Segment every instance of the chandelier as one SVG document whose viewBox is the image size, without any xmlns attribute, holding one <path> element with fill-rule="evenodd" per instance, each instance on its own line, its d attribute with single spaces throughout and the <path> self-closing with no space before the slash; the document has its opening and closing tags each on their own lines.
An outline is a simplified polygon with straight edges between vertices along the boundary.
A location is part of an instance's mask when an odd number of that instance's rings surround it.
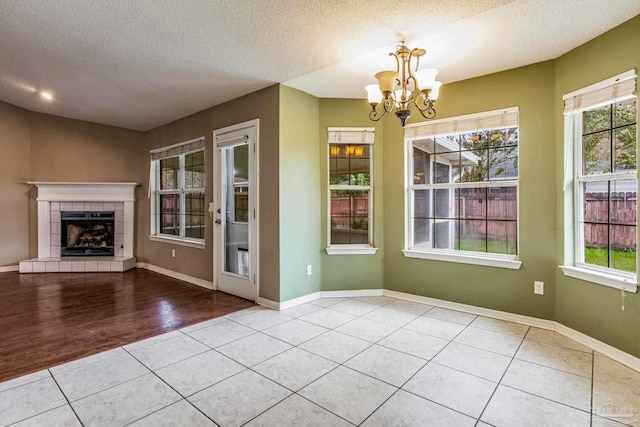
<svg viewBox="0 0 640 427">
<path fill-rule="evenodd" d="M 388 113 L 395 111 L 395 115 L 399 118 L 404 128 L 406 121 L 412 114 L 412 107 L 416 107 L 423 117 L 427 119 L 433 119 L 437 115 L 434 106 L 442 83 L 434 80 L 439 70 L 432 68 L 418 70 L 419 58 L 425 54 L 426 50 L 418 48 L 410 49 L 401 40 L 401 44 L 396 51 L 388 54 L 396 58 L 397 65 L 396 71 L 380 71 L 375 76 L 379 83 L 366 86 L 369 102 L 372 109 L 368 117 L 373 121 L 378 121 Z M 415 66 L 412 71 L 412 62 L 415 57 Z M 377 110 L 380 104 L 381 111 Z"/>
</svg>

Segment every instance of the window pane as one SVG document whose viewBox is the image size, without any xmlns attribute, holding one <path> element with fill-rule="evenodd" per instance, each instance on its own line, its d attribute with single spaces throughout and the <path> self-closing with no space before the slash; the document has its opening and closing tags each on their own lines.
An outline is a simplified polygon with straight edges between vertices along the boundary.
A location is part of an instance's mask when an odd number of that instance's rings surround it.
<svg viewBox="0 0 640 427">
<path fill-rule="evenodd" d="M 413 155 L 413 184 L 421 184 L 430 183 L 430 154 L 416 147 L 414 142 Z"/>
<path fill-rule="evenodd" d="M 593 222 L 604 223 L 608 222 L 609 216 L 608 202 L 609 182 L 607 181 L 597 181 L 591 182 L 583 183 L 583 198 L 584 220 L 586 222 Z"/>
<path fill-rule="evenodd" d="M 487 214 L 488 219 L 499 220 L 517 220 L 517 187 L 494 187 L 488 189 Z"/>
<path fill-rule="evenodd" d="M 431 208 L 431 190 L 413 190 L 414 202 L 414 207 L 413 218 L 427 218 L 432 217 Z"/>
<path fill-rule="evenodd" d="M 449 165 L 436 162 L 434 168 L 434 175 L 435 183 L 450 183 L 450 167 Z"/>
<path fill-rule="evenodd" d="M 331 190 L 331 244 L 369 244 L 368 224 L 369 204 L 369 195 L 368 191 L 359 191 Z"/>
<path fill-rule="evenodd" d="M 625 171 L 635 171 L 637 166 L 636 159 L 636 125 L 621 128 L 614 131 L 615 145 L 614 150 L 615 170 L 616 172 Z"/>
<path fill-rule="evenodd" d="M 459 249 L 465 251 L 486 252 L 487 224 L 485 221 L 477 220 L 461 220 L 459 223 L 459 229 L 455 232 L 459 239 L 457 245 Z"/>
<path fill-rule="evenodd" d="M 454 213 L 453 206 L 453 200 L 452 198 L 454 191 L 453 189 L 435 189 L 435 218 L 453 218 Z"/>
<path fill-rule="evenodd" d="M 610 222 L 619 224 L 636 225 L 636 180 L 617 180 L 610 183 Z"/>
<path fill-rule="evenodd" d="M 611 244 L 611 268 L 618 270 L 636 273 L 636 241 L 637 231 L 636 226 L 612 225 L 610 238 Z"/>
<path fill-rule="evenodd" d="M 471 182 L 488 181 L 489 177 L 489 150 L 483 149 L 484 150 L 464 151 L 461 152 L 462 173 L 461 182 Z"/>
<path fill-rule="evenodd" d="M 631 99 L 616 104 L 614 107 L 614 127 L 624 126 L 636 123 L 636 115 L 637 103 L 636 99 Z"/>
<path fill-rule="evenodd" d="M 442 249 L 454 249 L 450 246 L 453 244 L 452 234 L 454 227 L 455 221 L 443 220 L 445 221 L 440 220 L 435 222 L 435 248 Z"/>
<path fill-rule="evenodd" d="M 242 185 L 234 186 L 234 216 L 233 218 L 234 222 L 238 222 L 247 223 L 249 219 L 249 210 L 248 205 L 249 197 L 248 186 Z"/>
<path fill-rule="evenodd" d="M 185 228 L 185 237 L 204 239 L 204 226 L 205 210 L 204 193 L 185 193 L 185 210 L 184 214 Z"/>
<path fill-rule="evenodd" d="M 487 188 L 464 188 L 456 190 L 456 209 L 458 217 L 465 219 L 486 219 L 486 213 L 487 203 L 486 196 Z"/>
<path fill-rule="evenodd" d="M 350 145 L 340 144 L 330 144 L 329 151 L 330 185 L 370 185 L 370 154 L 371 146 L 368 144 L 355 144 Z"/>
<path fill-rule="evenodd" d="M 441 249 L 485 252 L 513 255 L 517 255 L 517 186 L 453 188 L 447 184 L 513 180 L 518 181 L 518 127 L 447 135 L 413 142 L 413 157 L 412 184 L 424 184 L 428 189 L 413 190 L 411 194 L 413 206 L 412 216 L 414 247 L 422 245 L 426 249 Z M 431 181 L 427 177 L 430 165 Z"/>
<path fill-rule="evenodd" d="M 160 233 L 179 236 L 180 234 L 180 196 L 177 194 L 162 194 L 160 197 Z"/>
<path fill-rule="evenodd" d="M 161 159 L 160 162 L 160 190 L 168 190 L 179 189 L 179 157 L 171 157 L 173 158 Z"/>
<path fill-rule="evenodd" d="M 517 242 L 516 238 L 517 232 L 517 225 L 515 221 L 488 221 L 487 226 L 488 241 L 487 244 L 487 252 L 492 253 L 514 255 L 517 253 Z"/>
<path fill-rule="evenodd" d="M 185 184 L 184 188 L 190 189 L 193 188 L 204 188 L 204 151 L 199 151 L 185 155 Z"/>
<path fill-rule="evenodd" d="M 502 180 L 510 180 L 517 179 L 518 175 L 518 146 L 513 146 L 509 147 L 505 147 L 489 150 L 489 178 L 491 181 Z"/>
<path fill-rule="evenodd" d="M 413 223 L 413 238 L 414 246 L 430 247 L 431 226 L 432 222 L 431 215 L 431 190 L 413 190 L 414 209 L 412 219 Z"/>
<path fill-rule="evenodd" d="M 431 236 L 431 226 L 434 220 L 423 218 L 413 218 L 413 248 L 420 249 L 430 249 L 431 247 L 430 234 Z"/>
<path fill-rule="evenodd" d="M 607 106 L 586 111 L 583 112 L 583 134 L 589 134 L 611 128 L 611 105 L 607 105 Z"/>
<path fill-rule="evenodd" d="M 611 146 L 610 131 L 605 131 L 583 136 L 582 154 L 583 160 L 583 174 L 587 175 L 601 173 L 607 173 L 611 172 Z"/>
</svg>

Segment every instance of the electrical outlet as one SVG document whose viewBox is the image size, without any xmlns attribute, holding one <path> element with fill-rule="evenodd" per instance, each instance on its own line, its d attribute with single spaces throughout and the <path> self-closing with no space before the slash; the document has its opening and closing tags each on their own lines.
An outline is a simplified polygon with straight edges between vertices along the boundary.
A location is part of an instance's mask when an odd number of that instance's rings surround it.
<svg viewBox="0 0 640 427">
<path fill-rule="evenodd" d="M 175 249 L 172 249 L 171 256 L 175 258 Z"/>
<path fill-rule="evenodd" d="M 544 282 L 538 281 L 534 281 L 534 294 L 544 295 Z"/>
<path fill-rule="evenodd" d="M 312 275 L 312 265 L 310 264 L 308 265 L 307 266 L 307 274 L 308 276 Z"/>
</svg>

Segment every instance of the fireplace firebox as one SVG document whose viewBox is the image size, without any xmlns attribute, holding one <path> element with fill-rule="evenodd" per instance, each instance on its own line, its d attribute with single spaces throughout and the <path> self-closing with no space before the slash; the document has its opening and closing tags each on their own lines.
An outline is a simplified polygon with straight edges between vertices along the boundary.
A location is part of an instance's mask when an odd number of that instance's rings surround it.
<svg viewBox="0 0 640 427">
<path fill-rule="evenodd" d="M 61 257 L 70 256 L 114 256 L 114 221 L 115 217 L 114 212 L 91 211 L 87 212 L 71 211 L 60 211 L 61 227 Z"/>
</svg>

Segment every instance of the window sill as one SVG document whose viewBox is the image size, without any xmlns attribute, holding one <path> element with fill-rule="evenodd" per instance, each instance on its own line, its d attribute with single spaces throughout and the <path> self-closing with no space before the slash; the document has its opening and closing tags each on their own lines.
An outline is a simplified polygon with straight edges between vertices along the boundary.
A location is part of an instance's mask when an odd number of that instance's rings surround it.
<svg viewBox="0 0 640 427">
<path fill-rule="evenodd" d="M 476 255 L 445 252 L 431 252 L 411 250 L 403 250 L 404 257 L 459 263 L 476 265 L 493 267 L 518 270 L 521 266 L 522 262 L 515 259 L 502 258 L 496 257 Z"/>
<path fill-rule="evenodd" d="M 637 285 L 636 280 L 633 279 L 606 273 L 598 272 L 587 269 L 574 266 L 561 266 L 558 267 L 563 271 L 563 275 L 570 277 L 598 284 L 634 293 L 637 293 Z"/>
<path fill-rule="evenodd" d="M 336 245 L 325 248 L 327 255 L 374 255 L 378 248 L 367 245 Z"/>
<path fill-rule="evenodd" d="M 168 243 L 195 248 L 204 249 L 206 245 L 204 240 L 191 240 L 172 237 L 156 235 L 149 235 L 149 240 L 154 241 Z"/>
</svg>

